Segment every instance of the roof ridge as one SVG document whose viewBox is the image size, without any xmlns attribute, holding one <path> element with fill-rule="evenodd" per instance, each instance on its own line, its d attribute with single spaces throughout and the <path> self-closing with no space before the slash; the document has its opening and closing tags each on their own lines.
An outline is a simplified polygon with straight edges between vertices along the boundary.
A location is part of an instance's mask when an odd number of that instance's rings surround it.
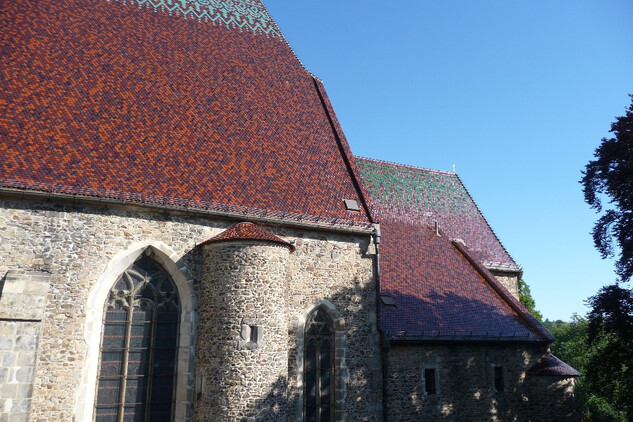
<svg viewBox="0 0 633 422">
<path fill-rule="evenodd" d="M 459 183 L 460 183 L 466 193 L 471 200 L 475 207 L 475 208 L 484 221 L 499 244 L 503 249 L 505 253 L 509 256 L 511 260 L 520 270 L 521 266 L 517 263 L 512 255 L 511 255 L 490 224 L 484 214 L 479 207 L 477 203 L 472 196 L 459 175 L 455 174 Z"/>
<path fill-rule="evenodd" d="M 303 69 L 312 77 L 322 82 L 322 80 L 311 72 L 304 64 L 297 54 L 279 26 L 263 0 L 260 0 L 260 3 L 263 7 L 266 12 L 270 17 L 273 24 L 277 30 L 280 38 L 286 45 L 289 49 L 291 53 L 295 58 Z"/>
<path fill-rule="evenodd" d="M 377 163 L 384 164 L 394 167 L 406 168 L 413 170 L 420 170 L 428 172 L 443 174 L 448 175 L 453 175 L 457 176 L 456 172 L 440 170 L 433 169 L 412 165 L 393 162 L 385 160 L 376 159 L 372 158 L 359 156 L 355 156 L 355 158 L 361 161 L 368 161 Z"/>
<path fill-rule="evenodd" d="M 355 158 L 345 137 L 332 105 L 326 92 L 323 82 L 314 78 L 313 83 L 316 91 L 321 103 L 324 112 L 328 120 L 342 159 L 353 184 L 359 199 L 361 202 L 368 220 L 371 224 L 377 221 L 373 217 L 371 209 L 371 204 L 369 200 L 370 196 L 366 194 L 362 178 L 357 172 Z"/>
</svg>

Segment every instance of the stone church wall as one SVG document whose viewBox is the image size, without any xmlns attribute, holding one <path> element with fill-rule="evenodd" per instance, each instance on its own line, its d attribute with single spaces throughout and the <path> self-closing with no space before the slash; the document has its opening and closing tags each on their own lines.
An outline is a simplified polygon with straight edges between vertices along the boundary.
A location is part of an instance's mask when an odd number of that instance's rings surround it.
<svg viewBox="0 0 633 422">
<path fill-rule="evenodd" d="M 112 262 L 129 266 L 124 253 L 151 245 L 175 263 L 174 268 L 190 288 L 192 309 L 187 328 L 189 344 L 181 345 L 186 360 L 177 364 L 186 373 L 177 398 L 182 405 L 176 409 L 177 421 L 194 420 L 196 391 L 195 355 L 200 284 L 203 279 L 204 257 L 197 245 L 228 227 L 233 222 L 137 209 L 73 204 L 60 204 L 8 198 L 0 201 L 0 229 L 4 238 L 0 245 L 0 279 L 12 271 L 42 272 L 48 275 L 50 282 L 42 312 L 37 345 L 30 411 L 30 421 L 73 420 L 89 420 L 94 394 L 96 371 L 86 370 L 95 367 L 94 332 L 101 329 L 93 315 L 101 315 L 104 303 L 89 306 L 100 281 L 113 269 Z M 344 328 L 336 344 L 346 351 L 337 362 L 337 383 L 339 414 L 350 420 L 378 420 L 381 410 L 381 374 L 375 311 L 376 303 L 370 240 L 369 234 L 341 234 L 299 230 L 282 227 L 265 227 L 294 244 L 297 250 L 287 258 L 285 297 L 286 307 L 285 318 L 288 331 L 288 385 L 286 399 L 289 420 L 301 420 L 301 341 L 299 337 L 302 319 L 319 302 L 325 300 L 334 307 Z M 16 341 L 5 346 L 8 352 L 20 346 Z M 109 275 L 113 281 L 125 268 L 116 267 L 117 274 Z M 13 338 L 14 332 L 5 327 L 6 338 Z"/>
<path fill-rule="evenodd" d="M 514 271 L 505 271 L 491 270 L 491 272 L 495 277 L 515 298 L 519 299 L 519 285 L 518 287 L 519 274 Z"/>
<path fill-rule="evenodd" d="M 568 388 L 573 379 L 559 380 L 552 377 L 536 377 L 526 375 L 526 371 L 533 366 L 546 351 L 547 345 L 526 346 L 471 344 L 460 345 L 392 346 L 385 358 L 387 389 L 385 403 L 388 421 L 437 420 L 500 421 L 578 421 L 575 405 L 569 395 L 573 393 L 573 389 Z M 437 394 L 426 394 L 424 371 L 427 367 L 437 370 Z M 494 366 L 502 366 L 504 391 L 495 390 Z"/>
<path fill-rule="evenodd" d="M 0 281 L 0 421 L 28 422 L 34 379 L 37 348 L 40 336 L 40 325 L 49 284 L 49 277 L 47 273 L 37 272 L 9 271 Z"/>
</svg>

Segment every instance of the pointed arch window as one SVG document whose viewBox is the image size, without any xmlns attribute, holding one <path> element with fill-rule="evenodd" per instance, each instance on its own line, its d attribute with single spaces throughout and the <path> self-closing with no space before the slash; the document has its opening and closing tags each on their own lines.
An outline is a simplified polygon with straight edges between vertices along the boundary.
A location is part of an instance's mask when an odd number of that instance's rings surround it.
<svg viewBox="0 0 633 422">
<path fill-rule="evenodd" d="M 175 284 L 163 267 L 149 257 L 143 257 L 134 263 L 118 280 L 110 292 L 104 312 L 100 360 L 95 408 L 95 422 L 154 421 L 173 421 L 176 357 L 180 315 L 180 302 Z"/>
<path fill-rule="evenodd" d="M 334 420 L 334 382 L 335 378 L 334 361 L 334 329 L 333 322 L 327 313 L 322 308 L 318 308 L 308 316 L 305 328 L 304 365 L 304 381 L 305 385 L 304 398 L 304 416 L 306 422 L 329 422 Z"/>
</svg>

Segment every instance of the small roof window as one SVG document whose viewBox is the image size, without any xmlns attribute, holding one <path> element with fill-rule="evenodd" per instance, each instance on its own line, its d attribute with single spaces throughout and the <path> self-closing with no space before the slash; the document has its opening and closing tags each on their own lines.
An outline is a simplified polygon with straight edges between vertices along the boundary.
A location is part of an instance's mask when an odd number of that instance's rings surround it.
<svg viewBox="0 0 633 422">
<path fill-rule="evenodd" d="M 388 306 L 397 307 L 397 305 L 395 300 L 393 297 L 386 295 L 380 295 L 381 300 L 383 305 Z"/>
<path fill-rule="evenodd" d="M 360 209 L 359 205 L 357 201 L 353 199 L 344 199 L 344 203 L 347 210 L 350 211 L 360 211 Z"/>
</svg>

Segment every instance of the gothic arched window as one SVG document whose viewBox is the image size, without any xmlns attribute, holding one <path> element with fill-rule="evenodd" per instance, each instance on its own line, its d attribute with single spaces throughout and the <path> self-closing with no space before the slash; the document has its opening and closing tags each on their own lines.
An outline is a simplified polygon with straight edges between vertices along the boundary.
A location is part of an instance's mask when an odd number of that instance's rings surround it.
<svg viewBox="0 0 633 422">
<path fill-rule="evenodd" d="M 304 414 L 306 422 L 329 422 L 334 420 L 334 350 L 334 329 L 332 320 L 320 306 L 308 316 L 305 328 L 304 353 L 304 381 L 305 385 L 304 398 Z"/>
<path fill-rule="evenodd" d="M 180 304 L 176 287 L 168 273 L 154 260 L 144 257 L 134 263 L 117 281 L 109 294 L 104 313 L 100 361 L 95 409 L 95 422 L 152 421 L 171 421 L 173 412 L 175 369 L 180 312 Z"/>
</svg>

